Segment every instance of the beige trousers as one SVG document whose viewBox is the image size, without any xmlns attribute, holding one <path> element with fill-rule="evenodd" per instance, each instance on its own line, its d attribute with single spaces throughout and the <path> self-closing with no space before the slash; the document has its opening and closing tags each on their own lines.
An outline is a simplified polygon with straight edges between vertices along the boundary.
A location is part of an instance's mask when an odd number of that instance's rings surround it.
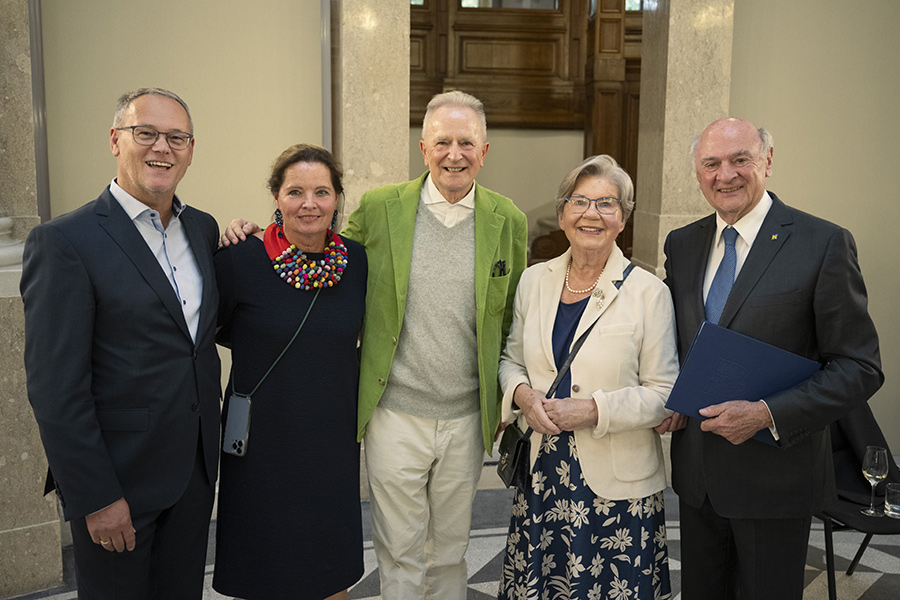
<svg viewBox="0 0 900 600">
<path fill-rule="evenodd" d="M 422 598 L 433 600 L 465 600 L 468 576 L 465 555 L 468 544 L 472 505 L 483 463 L 480 412 L 450 421 L 417 417 L 377 407 L 368 425 L 365 440 L 365 452 L 369 483 L 374 547 L 379 570 L 382 600 L 408 600 Z"/>
</svg>

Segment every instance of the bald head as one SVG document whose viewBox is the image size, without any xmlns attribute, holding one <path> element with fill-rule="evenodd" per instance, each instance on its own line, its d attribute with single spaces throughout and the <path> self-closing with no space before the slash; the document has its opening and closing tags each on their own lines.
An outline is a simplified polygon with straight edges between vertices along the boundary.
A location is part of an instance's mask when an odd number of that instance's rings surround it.
<svg viewBox="0 0 900 600">
<path fill-rule="evenodd" d="M 757 206 L 765 191 L 765 179 L 771 175 L 773 150 L 771 135 L 744 119 L 730 117 L 717 120 L 710 124 L 695 141 L 692 150 L 699 187 L 707 200 L 726 223 L 733 224 Z"/>
</svg>

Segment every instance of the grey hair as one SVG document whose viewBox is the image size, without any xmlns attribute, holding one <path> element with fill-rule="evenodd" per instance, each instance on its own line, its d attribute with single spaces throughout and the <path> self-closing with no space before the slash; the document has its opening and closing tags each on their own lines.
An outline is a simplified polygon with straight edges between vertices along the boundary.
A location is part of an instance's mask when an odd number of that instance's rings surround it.
<svg viewBox="0 0 900 600">
<path fill-rule="evenodd" d="M 453 106 L 470 108 L 475 112 L 478 118 L 481 132 L 481 143 L 486 142 L 486 135 L 487 127 L 485 110 L 482 102 L 470 94 L 457 90 L 454 90 L 434 95 L 427 105 L 425 115 L 423 121 L 423 139 L 429 122 L 429 120 L 435 110 L 445 106 Z"/>
<path fill-rule="evenodd" d="M 761 156 L 766 156 L 771 148 L 774 146 L 774 140 L 772 135 L 768 130 L 761 126 L 757 131 L 759 138 L 759 152 Z M 702 132 L 693 138 L 690 149 L 690 156 L 692 166 L 696 165 L 696 154 L 700 138 L 702 136 Z"/>
<path fill-rule="evenodd" d="M 627 221 L 634 209 L 634 189 L 633 182 L 629 174 L 610 156 L 605 154 L 590 157 L 585 160 L 565 176 L 559 186 L 555 200 L 557 216 L 562 216 L 567 197 L 571 195 L 580 180 L 591 177 L 597 177 L 608 181 L 615 185 L 618 191 L 623 218 L 623 222 Z"/>
<path fill-rule="evenodd" d="M 176 101 L 185 111 L 188 117 L 190 126 L 190 133 L 193 133 L 193 123 L 188 106 L 177 94 L 166 89 L 153 87 L 149 88 L 143 88 L 123 94 L 118 101 L 113 121 L 113 127 L 123 127 L 125 114 L 130 106 L 137 98 L 147 95 L 152 95 L 165 97 Z"/>
</svg>

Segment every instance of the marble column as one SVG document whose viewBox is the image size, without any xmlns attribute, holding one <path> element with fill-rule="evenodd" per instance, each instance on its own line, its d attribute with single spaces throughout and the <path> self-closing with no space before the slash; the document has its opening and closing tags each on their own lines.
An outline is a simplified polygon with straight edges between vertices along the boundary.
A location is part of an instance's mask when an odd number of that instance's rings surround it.
<svg viewBox="0 0 900 600">
<path fill-rule="evenodd" d="M 345 219 L 358 205 L 361 196 L 365 191 L 387 184 L 409 180 L 409 100 L 410 10 L 409 0 L 332 0 L 332 72 L 333 148 L 344 169 L 345 205 Z"/>
<path fill-rule="evenodd" d="M 5 335 L 0 343 L 0 597 L 8 597 L 57 586 L 62 582 L 60 520 L 54 495 L 42 497 L 47 466 L 35 421 L 27 397 L 23 359 L 24 343 L 24 323 L 22 302 L 18 292 L 18 282 L 21 275 L 22 242 L 30 229 L 39 221 L 37 205 L 29 15 L 28 0 L 3 0 L 0 4 L 0 153 L 0 330 Z"/>
<path fill-rule="evenodd" d="M 409 103 L 410 9 L 409 0 L 331 0 L 332 38 L 332 147 L 344 170 L 343 180 L 345 191 L 344 225 L 348 216 L 359 204 L 359 199 L 365 191 L 385 185 L 407 181 L 409 177 Z M 363 456 L 360 492 L 362 500 L 368 500 L 368 487 Z"/>
<path fill-rule="evenodd" d="M 634 237 L 634 262 L 660 276 L 664 276 L 664 257 L 663 246 L 667 232 L 711 213 L 711 209 L 699 190 L 690 159 L 690 143 L 712 121 L 728 114 L 730 93 L 734 0 L 659 0 L 647 3 L 644 9 L 638 170 L 640 174 L 638 185 Z"/>
</svg>

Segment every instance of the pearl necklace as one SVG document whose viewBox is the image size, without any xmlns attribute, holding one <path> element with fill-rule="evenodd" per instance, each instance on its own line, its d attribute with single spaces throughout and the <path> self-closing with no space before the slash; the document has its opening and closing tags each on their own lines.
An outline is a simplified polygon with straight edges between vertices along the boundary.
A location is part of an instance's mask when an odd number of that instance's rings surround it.
<svg viewBox="0 0 900 600">
<path fill-rule="evenodd" d="M 575 290 L 571 288 L 569 282 L 569 278 L 570 270 L 572 263 L 571 259 L 567 266 L 565 278 L 565 286 L 568 291 L 573 294 L 583 294 L 587 293 L 592 292 L 599 282 L 602 275 L 603 270 L 601 268 L 601 272 L 597 279 L 590 287 L 582 290 Z"/>
</svg>

